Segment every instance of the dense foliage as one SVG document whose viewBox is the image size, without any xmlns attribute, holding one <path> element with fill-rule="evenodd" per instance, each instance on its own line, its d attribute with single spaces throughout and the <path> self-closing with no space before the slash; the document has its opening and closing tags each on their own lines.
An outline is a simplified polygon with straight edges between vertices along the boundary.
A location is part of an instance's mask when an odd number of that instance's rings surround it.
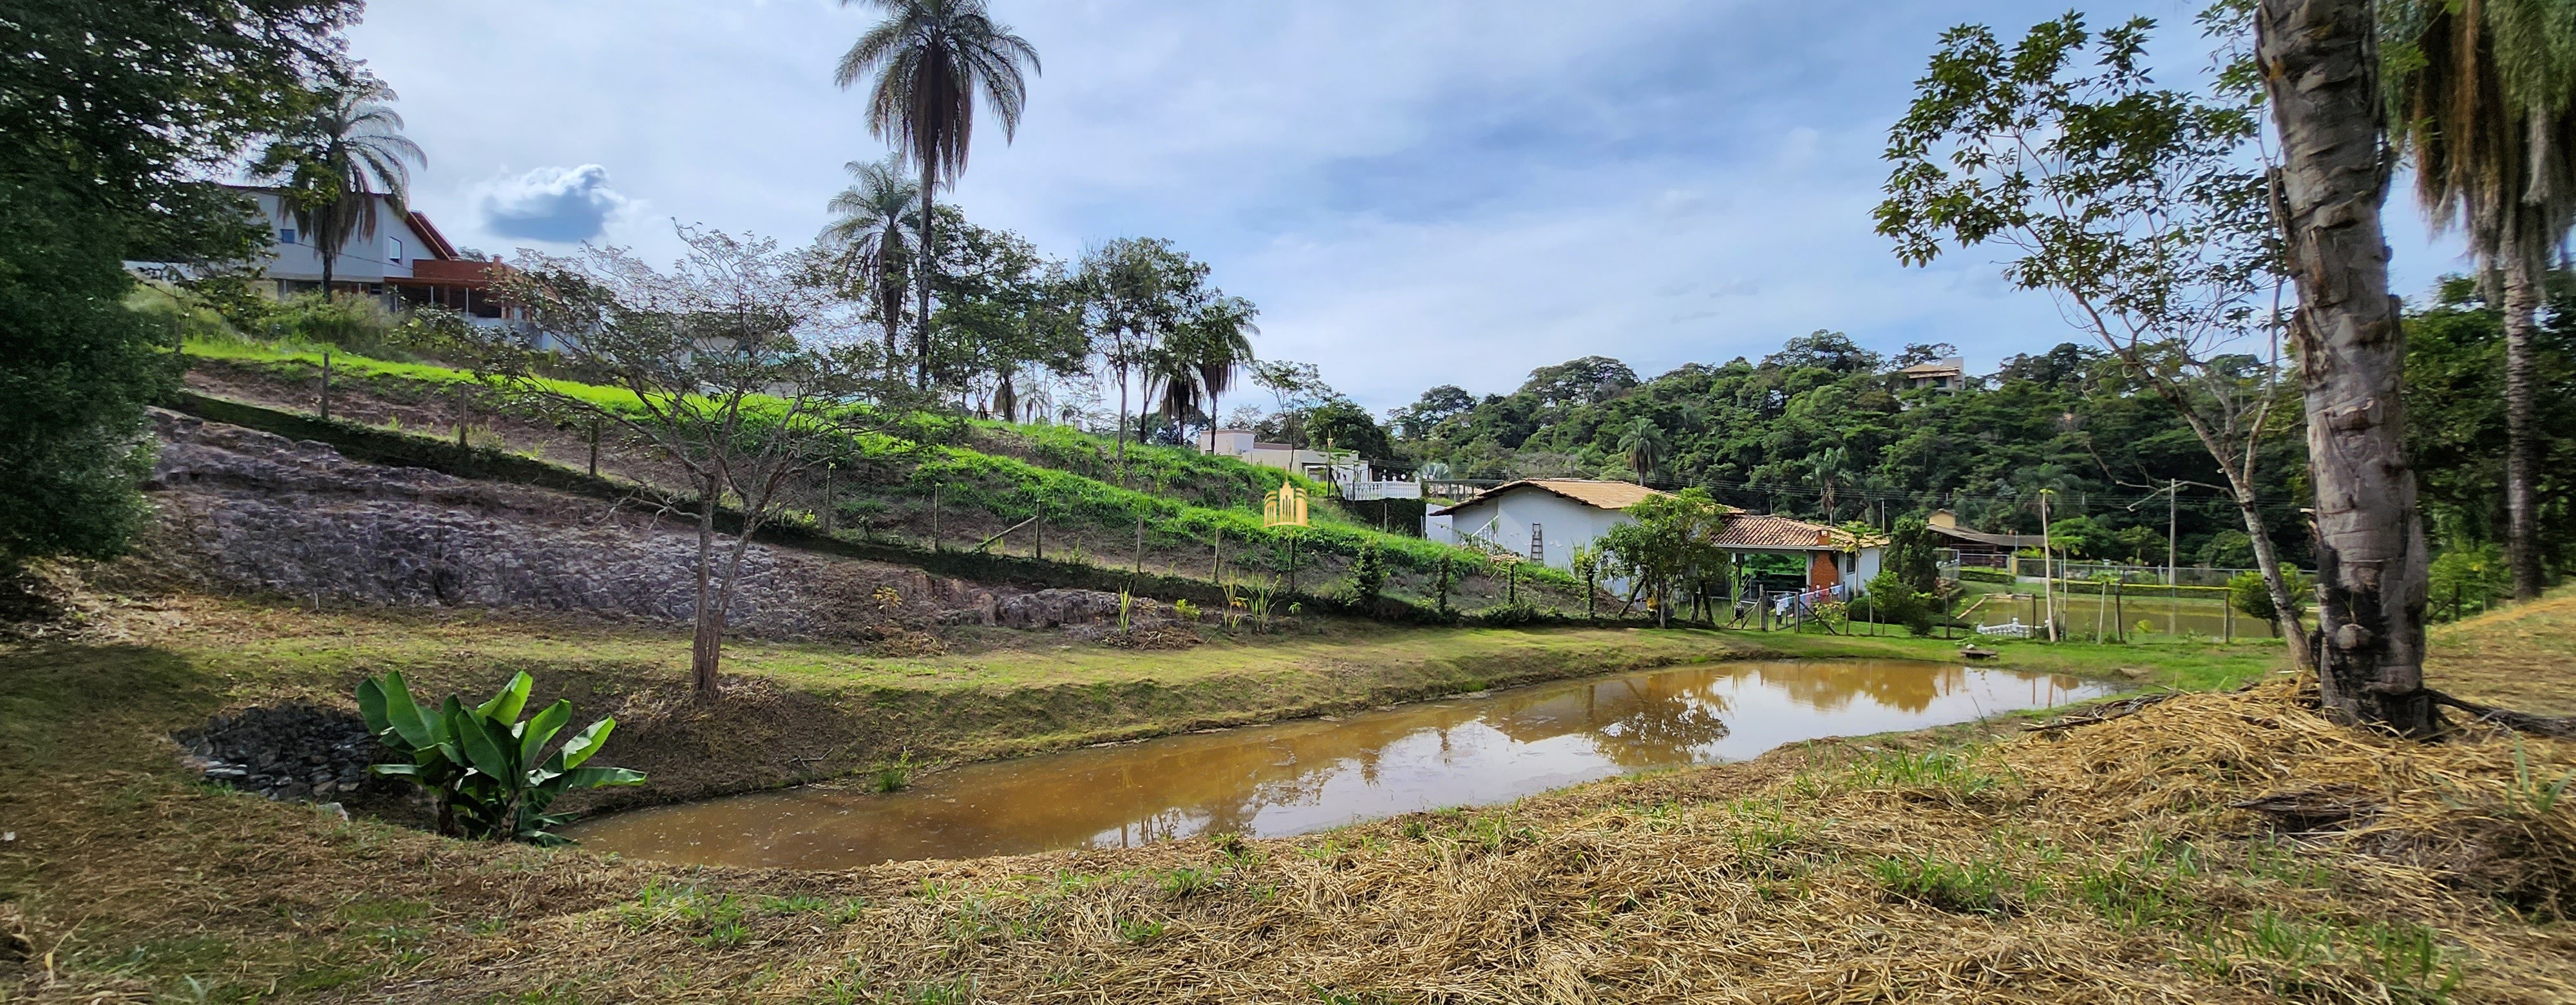
<svg viewBox="0 0 2576 1005">
<path fill-rule="evenodd" d="M 260 133 L 288 121 L 312 99 L 311 84 L 343 72 L 337 30 L 357 12 L 355 0 L 188 0 L 143 4 L 74 0 L 0 2 L 0 180 L 0 353 L 9 363 L 0 373 L 0 565 L 52 554 L 100 556 L 117 554 L 142 517 L 135 477 L 149 461 L 143 447 L 144 406 L 174 376 L 169 329 L 124 306 L 133 283 L 124 260 L 211 262 L 240 259 L 260 237 L 235 196 L 200 179 Z"/>
</svg>

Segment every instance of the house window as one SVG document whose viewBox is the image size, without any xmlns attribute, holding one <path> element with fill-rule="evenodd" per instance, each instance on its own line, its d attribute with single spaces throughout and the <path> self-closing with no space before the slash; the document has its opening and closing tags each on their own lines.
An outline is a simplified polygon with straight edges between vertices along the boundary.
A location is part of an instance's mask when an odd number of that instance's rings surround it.
<svg viewBox="0 0 2576 1005">
<path fill-rule="evenodd" d="M 388 262 L 399 262 L 404 259 L 404 247 L 402 241 L 398 238 L 388 238 Z"/>
<path fill-rule="evenodd" d="M 1534 522 L 1531 526 L 1529 541 L 1529 556 L 1531 560 L 1544 562 L 1545 558 L 1544 547 L 1544 533 L 1542 525 Z"/>
<path fill-rule="evenodd" d="M 290 228 L 282 228 L 277 231 L 277 243 L 283 245 L 292 245 L 296 243 L 297 231 Z"/>
</svg>

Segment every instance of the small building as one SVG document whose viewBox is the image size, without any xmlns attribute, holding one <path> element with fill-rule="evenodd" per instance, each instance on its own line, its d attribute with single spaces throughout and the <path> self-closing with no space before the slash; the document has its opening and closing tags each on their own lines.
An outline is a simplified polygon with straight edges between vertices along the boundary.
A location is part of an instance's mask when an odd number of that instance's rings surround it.
<svg viewBox="0 0 2576 1005">
<path fill-rule="evenodd" d="M 1839 595 L 1857 595 L 1880 571 L 1886 540 L 1875 536 L 1865 537 L 1835 527 L 1778 515 L 1731 512 L 1726 515 L 1716 543 L 1720 549 L 1738 557 L 1765 554 L 1803 558 L 1806 564 L 1805 587 L 1811 591 L 1833 590 Z"/>
<path fill-rule="evenodd" d="M 1582 479 L 1522 479 L 1486 489 L 1461 502 L 1432 511 L 1426 533 L 1434 540 L 1511 553 L 1557 568 L 1571 570 L 1574 548 L 1592 544 L 1612 527 L 1629 520 L 1623 511 L 1661 492 L 1632 483 Z"/>
<path fill-rule="evenodd" d="M 1340 497 L 1349 501 L 1422 498 L 1421 484 L 1407 470 L 1395 469 L 1345 451 L 1321 451 L 1259 441 L 1254 431 L 1239 429 L 1211 429 L 1200 434 L 1197 444 L 1203 454 L 1233 457 L 1248 463 L 1296 473 L 1333 486 Z"/>
<path fill-rule="evenodd" d="M 1983 532 L 1961 526 L 1954 512 L 1943 509 L 1932 512 L 1926 522 L 1936 541 L 1938 550 L 1949 553 L 1941 557 L 1964 567 L 2008 569 L 2013 566 L 2013 555 L 2020 550 L 2043 548 L 2044 536 Z"/>
<path fill-rule="evenodd" d="M 1955 356 L 1901 368 L 1897 374 L 1906 381 L 1909 389 L 1931 389 L 1945 391 L 1957 391 L 1965 387 L 1965 358 Z"/>
</svg>

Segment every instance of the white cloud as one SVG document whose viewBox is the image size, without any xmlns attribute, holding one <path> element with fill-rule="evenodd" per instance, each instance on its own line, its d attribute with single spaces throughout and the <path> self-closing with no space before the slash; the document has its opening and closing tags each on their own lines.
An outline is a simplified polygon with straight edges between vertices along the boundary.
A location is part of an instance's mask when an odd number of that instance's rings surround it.
<svg viewBox="0 0 2576 1005">
<path fill-rule="evenodd" d="M 514 176 L 497 178 L 478 186 L 474 204 L 485 230 L 504 237 L 562 244 L 578 243 L 603 237 L 609 224 L 630 214 L 638 204 L 609 186 L 607 169 L 597 164 L 584 164 L 574 168 L 542 167 Z"/>
</svg>

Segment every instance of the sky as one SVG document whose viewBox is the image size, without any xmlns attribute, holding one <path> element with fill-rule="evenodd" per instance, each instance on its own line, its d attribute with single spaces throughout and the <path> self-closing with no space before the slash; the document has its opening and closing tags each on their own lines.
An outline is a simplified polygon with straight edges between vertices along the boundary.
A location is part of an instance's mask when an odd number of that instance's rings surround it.
<svg viewBox="0 0 2576 1005">
<path fill-rule="evenodd" d="M 1620 358 L 1646 378 L 1685 363 L 1761 357 L 1795 335 L 1830 328 L 1887 353 L 1917 342 L 1953 342 L 1980 373 L 2004 356 L 2080 339 L 2046 295 L 2009 289 L 1990 254 L 1971 250 L 1922 269 L 1901 265 L 1869 219 L 1885 178 L 1882 147 L 1944 27 L 1979 20 L 2011 35 L 2067 9 L 2066 0 L 1815 0 L 1794 4 L 1688 0 L 1579 4 L 1517 0 L 1316 0 L 1262 4 L 1131 0 L 990 0 L 995 15 L 1032 43 L 1044 59 L 1015 137 L 982 119 L 967 172 L 947 199 L 980 224 L 1016 231 L 1061 259 L 1120 236 L 1165 237 L 1211 267 L 1216 284 L 1259 305 L 1259 355 L 1317 363 L 1328 382 L 1374 410 L 1403 406 L 1433 384 L 1506 394 L 1534 368 L 1593 353 Z M 870 8 L 820 0 L 374 0 L 351 37 L 354 53 L 398 91 L 409 134 L 428 152 L 411 198 L 455 244 L 495 253 L 613 243 L 661 260 L 675 255 L 674 222 L 807 241 L 822 227 L 848 161 L 885 155 L 863 124 L 861 95 L 832 84 L 835 61 L 874 18 Z M 2456 240 L 2432 238 L 2401 188 L 2388 213 L 2398 292 L 2415 296 L 2463 265 Z M 2187 85 L 2206 62 L 2187 1 L 2078 4 L 2098 24 L 2140 13 L 2161 20 L 2160 81 Z"/>
</svg>

